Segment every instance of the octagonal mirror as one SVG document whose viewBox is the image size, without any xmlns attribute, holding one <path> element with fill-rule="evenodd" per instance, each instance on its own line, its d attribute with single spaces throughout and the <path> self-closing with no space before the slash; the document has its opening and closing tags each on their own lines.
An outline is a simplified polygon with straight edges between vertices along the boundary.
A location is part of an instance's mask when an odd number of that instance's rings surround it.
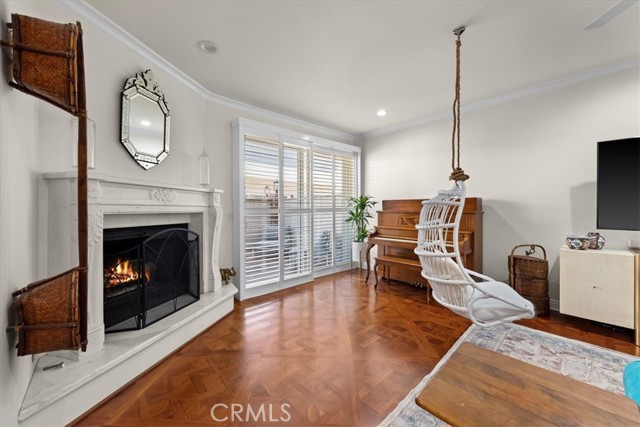
<svg viewBox="0 0 640 427">
<path fill-rule="evenodd" d="M 157 82 L 151 70 L 147 70 L 128 79 L 125 83 L 122 95 L 121 142 L 129 153 L 138 164 L 146 170 L 159 164 L 168 156 L 170 145 L 170 116 L 164 95 Z"/>
</svg>

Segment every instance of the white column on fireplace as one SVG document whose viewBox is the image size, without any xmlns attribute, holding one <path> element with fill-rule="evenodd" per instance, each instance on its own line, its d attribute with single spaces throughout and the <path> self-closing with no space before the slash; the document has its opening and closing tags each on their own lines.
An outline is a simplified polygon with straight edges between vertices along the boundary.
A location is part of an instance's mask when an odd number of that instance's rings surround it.
<svg viewBox="0 0 640 427">
<path fill-rule="evenodd" d="M 91 354 L 103 348 L 104 340 L 103 299 L 103 230 L 111 228 L 183 223 L 189 223 L 189 228 L 200 235 L 201 249 L 201 294 L 220 290 L 222 283 L 218 264 L 220 235 L 223 217 L 220 201 L 222 190 L 155 183 L 108 176 L 90 172 L 88 189 L 89 203 L 89 237 L 88 346 L 86 354 Z M 76 172 L 43 173 L 47 188 L 48 208 L 45 214 L 47 231 L 47 274 L 52 275 L 77 265 L 77 207 Z M 85 353 L 72 353 L 69 357 L 78 357 Z"/>
</svg>

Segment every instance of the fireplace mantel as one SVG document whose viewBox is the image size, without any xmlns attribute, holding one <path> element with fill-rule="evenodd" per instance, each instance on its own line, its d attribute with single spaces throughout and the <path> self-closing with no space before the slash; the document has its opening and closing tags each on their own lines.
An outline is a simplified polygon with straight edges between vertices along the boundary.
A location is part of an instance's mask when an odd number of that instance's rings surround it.
<svg viewBox="0 0 640 427">
<path fill-rule="evenodd" d="M 65 425 L 230 312 L 233 308 L 233 295 L 238 291 L 232 284 L 223 286 L 218 265 L 220 236 L 223 219 L 221 200 L 222 190 L 158 183 L 110 176 L 90 172 L 88 185 L 89 247 L 88 319 L 89 343 L 86 353 L 68 351 L 51 353 L 39 359 L 19 414 L 20 425 L 39 425 L 45 420 L 54 420 Z M 200 301 L 193 304 L 143 330 L 111 334 L 105 341 L 103 314 L 103 230 L 109 228 L 167 224 L 188 223 L 190 229 L 200 234 L 201 248 Z M 76 171 L 42 174 L 44 185 L 41 195 L 40 225 L 46 232 L 46 254 L 40 254 L 47 264 L 41 268 L 48 276 L 77 265 L 77 209 Z M 64 368 L 50 371 L 41 368 L 60 360 L 66 360 Z"/>
</svg>

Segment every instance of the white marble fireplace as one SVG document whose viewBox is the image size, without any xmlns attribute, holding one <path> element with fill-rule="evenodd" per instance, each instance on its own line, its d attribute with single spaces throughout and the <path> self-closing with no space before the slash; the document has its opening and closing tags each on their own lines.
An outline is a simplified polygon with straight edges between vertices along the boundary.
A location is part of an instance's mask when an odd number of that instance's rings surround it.
<svg viewBox="0 0 640 427">
<path fill-rule="evenodd" d="M 89 242 L 88 339 L 87 354 L 101 349 L 104 341 L 103 304 L 103 230 L 112 228 L 189 223 L 189 228 L 200 235 L 201 247 L 201 293 L 213 292 L 221 287 L 221 279 L 218 266 L 219 234 L 222 223 L 222 209 L 220 203 L 221 190 L 159 184 L 94 174 L 90 174 L 88 189 Z M 76 173 L 44 173 L 48 191 L 48 274 L 51 275 L 77 265 L 77 240 Z"/>
<path fill-rule="evenodd" d="M 233 285 L 222 286 L 218 262 L 219 245 L 223 214 L 220 202 L 221 190 L 154 183 L 113 177 L 89 172 L 89 204 L 88 346 L 86 353 L 69 351 L 52 353 L 39 359 L 19 414 L 20 425 L 38 425 L 47 420 L 61 425 L 68 423 L 231 311 L 233 307 L 233 296 L 237 291 Z M 142 330 L 116 333 L 105 336 L 103 314 L 103 233 L 104 229 L 171 224 L 188 224 L 188 228 L 200 235 L 200 300 Z M 46 211 L 41 212 L 41 223 L 47 226 L 47 273 L 51 275 L 77 265 L 77 217 L 76 172 L 43 174 L 45 187 L 41 194 L 47 198 Z M 43 371 L 42 367 L 64 360 L 65 368 Z"/>
</svg>

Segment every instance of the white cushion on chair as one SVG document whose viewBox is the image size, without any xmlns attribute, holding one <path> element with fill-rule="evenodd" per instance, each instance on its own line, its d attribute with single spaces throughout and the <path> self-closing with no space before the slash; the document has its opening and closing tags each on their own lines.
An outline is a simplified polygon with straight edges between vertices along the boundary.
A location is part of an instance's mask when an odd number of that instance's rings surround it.
<svg viewBox="0 0 640 427">
<path fill-rule="evenodd" d="M 476 287 L 483 292 L 493 297 L 478 300 L 473 303 L 473 307 L 469 307 L 472 316 L 481 322 L 490 322 L 507 318 L 514 320 L 533 318 L 535 315 L 535 308 L 533 304 L 521 296 L 512 288 L 505 283 L 495 282 L 482 282 L 476 283 Z"/>
</svg>

